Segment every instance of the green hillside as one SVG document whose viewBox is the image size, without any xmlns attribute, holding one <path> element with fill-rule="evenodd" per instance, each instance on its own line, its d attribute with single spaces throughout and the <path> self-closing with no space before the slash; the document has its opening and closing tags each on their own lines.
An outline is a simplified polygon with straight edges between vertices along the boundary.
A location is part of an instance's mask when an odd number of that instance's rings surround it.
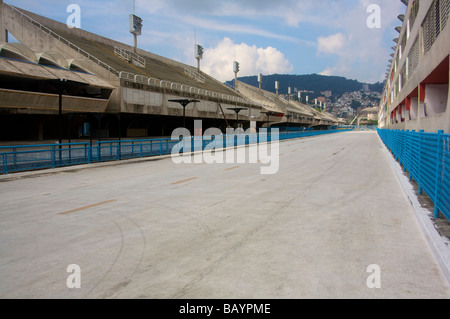
<svg viewBox="0 0 450 319">
<path fill-rule="evenodd" d="M 315 93 L 309 95 L 312 97 L 322 96 L 321 92 L 331 91 L 334 98 L 339 98 L 346 92 L 352 92 L 362 90 L 364 83 L 354 80 L 350 80 L 343 77 L 333 76 L 324 76 L 316 74 L 304 75 L 285 75 L 275 74 L 273 75 L 263 75 L 262 89 L 273 92 L 275 92 L 275 81 L 278 81 L 280 86 L 279 93 L 282 94 L 287 94 L 288 90 L 288 86 L 292 88 L 292 93 L 296 89 L 302 91 L 311 91 Z M 245 77 L 239 77 L 238 80 L 256 87 L 258 87 L 257 76 L 249 76 Z M 368 85 L 371 91 L 382 93 L 383 83 L 377 83 Z M 226 83 L 230 85 L 235 85 L 233 80 Z"/>
</svg>

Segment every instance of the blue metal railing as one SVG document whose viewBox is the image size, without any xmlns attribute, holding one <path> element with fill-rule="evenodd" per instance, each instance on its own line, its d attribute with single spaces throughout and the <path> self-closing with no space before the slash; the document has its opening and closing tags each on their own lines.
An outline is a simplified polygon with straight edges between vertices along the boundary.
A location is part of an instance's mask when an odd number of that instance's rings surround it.
<svg viewBox="0 0 450 319">
<path fill-rule="evenodd" d="M 378 134 L 384 143 L 399 163 L 403 165 L 403 171 L 408 171 L 410 180 L 414 179 L 418 184 L 419 195 L 425 192 L 434 203 L 434 210 L 435 218 L 439 218 L 439 211 L 450 221 L 450 134 L 444 134 L 442 130 L 438 133 L 430 133 L 410 131 L 386 130 L 382 130 L 378 129 Z"/>
<path fill-rule="evenodd" d="M 154 139 L 125 140 L 115 141 L 99 141 L 92 145 L 88 142 L 82 143 L 58 144 L 29 145 L 19 146 L 6 146 L 0 147 L 0 154 L 1 168 L 0 173 L 4 175 L 9 173 L 76 165 L 146 157 L 166 155 L 171 154 L 174 147 L 179 145 L 179 141 L 168 138 Z M 216 142 L 215 149 L 272 141 L 272 134 L 237 135 L 224 135 L 219 146 Z M 280 133 L 278 139 L 282 140 L 344 132 L 347 130 L 330 130 L 328 131 L 310 131 L 300 132 Z M 190 150 L 194 151 L 199 149 L 204 150 L 212 141 L 205 139 L 200 139 L 200 146 L 194 143 L 198 143 L 198 139 L 193 138 Z"/>
</svg>

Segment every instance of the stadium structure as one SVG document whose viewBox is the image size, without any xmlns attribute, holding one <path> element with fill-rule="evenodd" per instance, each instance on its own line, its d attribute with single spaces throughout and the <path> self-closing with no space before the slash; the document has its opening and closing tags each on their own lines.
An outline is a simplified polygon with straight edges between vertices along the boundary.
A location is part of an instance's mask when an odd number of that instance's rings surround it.
<svg viewBox="0 0 450 319">
<path fill-rule="evenodd" d="M 195 118 L 203 120 L 203 128 L 216 127 L 224 131 L 228 127 L 258 128 L 282 125 L 303 128 L 326 129 L 339 123 L 338 119 L 324 111 L 320 112 L 307 105 L 297 103 L 239 83 L 237 89 L 229 87 L 195 67 L 76 28 L 69 28 L 67 24 L 50 19 L 0 1 L 0 135 L 2 140 L 47 140 L 59 137 L 70 140 L 89 137 L 100 138 L 126 138 L 170 136 L 174 129 L 183 126 L 193 130 Z M 7 38 L 12 34 L 18 42 L 10 43 Z"/>
<path fill-rule="evenodd" d="M 450 133 L 449 64 L 450 46 L 450 22 L 448 21 L 450 9 L 450 0 L 401 0 L 407 7 L 406 13 L 398 16 L 403 26 L 397 27 L 398 37 L 394 39 L 395 43 L 387 71 L 387 76 L 380 106 L 379 121 L 380 128 L 385 129 L 419 131 L 434 133 L 441 131 L 445 133 Z"/>
</svg>

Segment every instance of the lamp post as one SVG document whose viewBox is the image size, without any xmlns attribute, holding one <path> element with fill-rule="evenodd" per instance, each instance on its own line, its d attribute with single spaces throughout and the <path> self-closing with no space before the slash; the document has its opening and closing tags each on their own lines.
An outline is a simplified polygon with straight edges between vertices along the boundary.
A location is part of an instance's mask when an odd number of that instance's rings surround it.
<svg viewBox="0 0 450 319">
<path fill-rule="evenodd" d="M 239 121 L 239 113 L 243 110 L 247 110 L 247 108 L 239 108 L 235 107 L 237 108 L 228 108 L 228 110 L 232 110 L 236 113 L 237 117 L 237 127 L 238 129 Z"/>
<path fill-rule="evenodd" d="M 59 140 L 59 144 L 62 144 L 62 96 L 64 92 L 65 86 L 65 85 L 67 82 L 67 80 L 65 79 L 61 79 L 57 82 L 58 86 L 59 105 L 58 112 L 58 130 Z"/>
<path fill-rule="evenodd" d="M 186 108 L 190 103 L 193 103 L 200 102 L 199 100 L 185 99 L 176 99 L 174 100 L 169 100 L 169 102 L 175 102 L 180 104 L 183 108 L 183 127 L 186 128 L 185 118 Z"/>
<path fill-rule="evenodd" d="M 261 114 L 266 114 L 267 116 L 267 121 L 268 127 L 269 129 L 270 120 L 270 116 L 274 115 L 272 114 L 274 113 L 269 111 L 267 112 L 261 112 Z"/>
</svg>

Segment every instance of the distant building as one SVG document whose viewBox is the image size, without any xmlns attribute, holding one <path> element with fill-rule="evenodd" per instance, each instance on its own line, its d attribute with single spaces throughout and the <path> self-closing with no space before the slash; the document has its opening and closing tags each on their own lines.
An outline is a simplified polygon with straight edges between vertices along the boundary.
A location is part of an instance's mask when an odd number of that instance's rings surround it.
<svg viewBox="0 0 450 319">
<path fill-rule="evenodd" d="M 321 94 L 322 94 L 327 98 L 331 97 L 332 95 L 332 91 L 328 90 L 328 91 L 321 92 Z"/>
</svg>

